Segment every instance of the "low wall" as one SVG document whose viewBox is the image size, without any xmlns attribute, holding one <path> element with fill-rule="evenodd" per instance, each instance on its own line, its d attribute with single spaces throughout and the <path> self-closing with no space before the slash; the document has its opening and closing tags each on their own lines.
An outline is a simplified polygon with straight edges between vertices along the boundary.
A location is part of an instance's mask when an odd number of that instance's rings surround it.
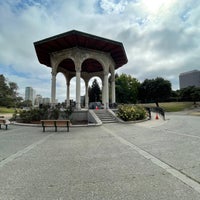
<svg viewBox="0 0 200 200">
<path fill-rule="evenodd" d="M 102 123 L 93 111 L 94 110 L 82 110 L 80 111 L 74 111 L 70 118 L 70 120 L 73 122 L 71 123 L 76 122 L 87 122 L 89 126 L 89 124 L 101 125 Z"/>
<path fill-rule="evenodd" d="M 82 110 L 80 111 L 74 111 L 70 117 L 71 120 L 74 121 L 88 121 L 88 111 L 87 110 L 83 111 Z"/>
<path fill-rule="evenodd" d="M 97 117 L 93 110 L 89 110 L 88 113 L 88 119 L 89 123 L 93 124 L 100 125 L 102 124 L 101 120 Z"/>
</svg>

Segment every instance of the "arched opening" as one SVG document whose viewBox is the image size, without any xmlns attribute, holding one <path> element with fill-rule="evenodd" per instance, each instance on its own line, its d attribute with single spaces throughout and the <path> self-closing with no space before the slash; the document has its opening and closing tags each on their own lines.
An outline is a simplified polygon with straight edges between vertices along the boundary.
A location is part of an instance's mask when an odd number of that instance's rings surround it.
<svg viewBox="0 0 200 200">
<path fill-rule="evenodd" d="M 68 58 L 63 60 L 59 63 L 58 68 L 58 70 L 63 71 L 63 70 L 66 71 L 66 70 L 70 72 L 75 72 L 75 65 L 72 59 Z"/>
<path fill-rule="evenodd" d="M 102 81 L 100 77 L 96 76 L 95 76 L 91 78 L 90 79 L 88 84 L 89 88 L 89 102 L 97 101 L 101 101 L 102 103 Z M 100 98 L 96 97 L 96 98 L 95 100 L 95 95 L 94 98 L 91 99 L 90 94 L 90 89 L 91 91 L 92 87 L 95 87 L 96 83 L 98 88 L 99 86 L 100 92 Z"/>
<path fill-rule="evenodd" d="M 56 102 L 57 102 L 61 103 L 66 101 L 66 81 L 65 77 L 63 73 L 58 73 L 56 76 Z"/>
<path fill-rule="evenodd" d="M 102 72 L 103 70 L 103 68 L 101 64 L 96 60 L 89 58 L 90 59 L 86 59 L 82 64 L 82 71 L 84 72 L 91 73 Z"/>
</svg>

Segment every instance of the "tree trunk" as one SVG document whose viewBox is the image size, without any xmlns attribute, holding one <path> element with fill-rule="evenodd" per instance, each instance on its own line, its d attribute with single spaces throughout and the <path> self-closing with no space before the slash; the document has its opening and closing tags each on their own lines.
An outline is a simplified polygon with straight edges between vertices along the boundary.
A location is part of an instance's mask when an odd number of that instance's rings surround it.
<svg viewBox="0 0 200 200">
<path fill-rule="evenodd" d="M 159 106 L 159 104 L 157 100 L 155 103 L 158 108 Z"/>
</svg>

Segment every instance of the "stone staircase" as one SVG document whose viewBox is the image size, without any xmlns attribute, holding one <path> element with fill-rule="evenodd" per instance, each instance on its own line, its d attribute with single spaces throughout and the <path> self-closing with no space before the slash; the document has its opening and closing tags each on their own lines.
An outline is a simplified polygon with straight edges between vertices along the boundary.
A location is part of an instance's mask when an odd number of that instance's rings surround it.
<svg viewBox="0 0 200 200">
<path fill-rule="evenodd" d="M 97 116 L 102 122 L 103 123 L 116 123 L 118 122 L 117 118 L 113 115 L 107 110 L 103 109 L 98 109 L 100 110 L 94 110 L 94 112 Z"/>
</svg>

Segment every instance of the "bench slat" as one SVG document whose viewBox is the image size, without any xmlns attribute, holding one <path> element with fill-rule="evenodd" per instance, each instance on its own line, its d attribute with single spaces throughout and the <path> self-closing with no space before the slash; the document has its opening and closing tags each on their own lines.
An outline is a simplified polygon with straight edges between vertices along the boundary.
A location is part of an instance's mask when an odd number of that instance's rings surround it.
<svg viewBox="0 0 200 200">
<path fill-rule="evenodd" d="M 53 122 L 43 122 L 43 125 L 48 126 L 55 126 L 55 123 Z"/>
<path fill-rule="evenodd" d="M 67 126 L 68 122 L 69 121 L 56 121 L 56 126 Z"/>
<path fill-rule="evenodd" d="M 55 132 L 57 132 L 57 127 L 67 127 L 67 132 L 69 132 L 69 130 L 70 120 L 41 120 L 41 121 L 43 128 L 43 132 L 45 132 L 45 127 L 55 127 Z"/>
<path fill-rule="evenodd" d="M 6 120 L 4 119 L 0 119 L 0 123 L 5 124 L 6 122 Z"/>
</svg>

